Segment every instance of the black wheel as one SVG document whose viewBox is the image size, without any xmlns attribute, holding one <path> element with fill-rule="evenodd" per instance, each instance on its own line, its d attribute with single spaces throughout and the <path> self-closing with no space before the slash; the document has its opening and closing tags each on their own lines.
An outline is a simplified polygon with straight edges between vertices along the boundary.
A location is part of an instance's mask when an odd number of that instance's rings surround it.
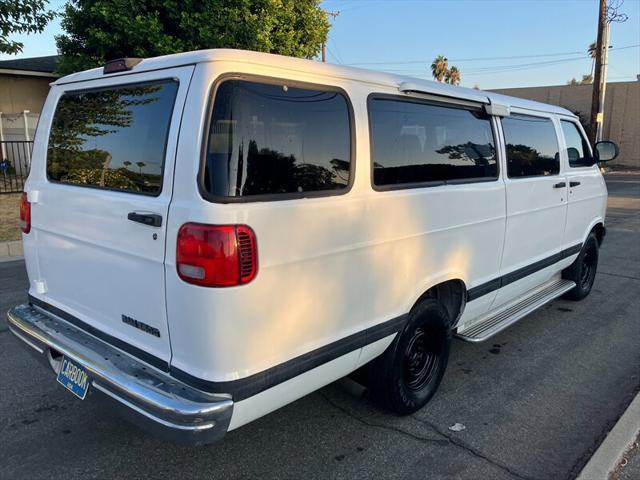
<svg viewBox="0 0 640 480">
<path fill-rule="evenodd" d="M 594 233 L 590 233 L 579 254 L 574 263 L 563 272 L 563 278 L 576 282 L 576 287 L 565 294 L 564 297 L 573 300 L 580 300 L 586 297 L 590 293 L 595 279 L 598 261 L 599 247 L 597 239 Z"/>
<path fill-rule="evenodd" d="M 427 298 L 416 306 L 411 312 L 406 326 L 383 354 L 372 362 L 369 367 L 369 386 L 373 399 L 386 408 L 398 414 L 409 414 L 423 407 L 434 395 L 442 379 L 447 365 L 452 335 L 449 327 L 450 323 L 447 311 L 436 299 Z"/>
</svg>

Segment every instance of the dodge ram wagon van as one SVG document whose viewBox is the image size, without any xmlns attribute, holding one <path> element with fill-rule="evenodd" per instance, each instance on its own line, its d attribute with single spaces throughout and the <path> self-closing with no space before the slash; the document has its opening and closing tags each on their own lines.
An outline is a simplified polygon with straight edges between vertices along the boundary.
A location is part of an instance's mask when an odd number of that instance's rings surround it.
<svg viewBox="0 0 640 480">
<path fill-rule="evenodd" d="M 592 149 L 576 116 L 563 108 L 445 84 L 267 54 L 230 50 L 208 50 L 141 60 L 126 58 L 54 81 L 37 128 L 31 168 L 21 206 L 24 251 L 29 280 L 29 301 L 8 312 L 10 330 L 53 371 L 57 381 L 82 400 L 106 402 L 134 421 L 180 442 L 203 444 L 355 371 L 378 404 L 404 415 L 423 407 L 434 394 L 444 374 L 453 336 L 472 343 L 485 340 L 561 294 L 579 301 L 592 287 L 605 230 L 606 187 L 597 163 L 615 157 L 617 146 L 603 141 Z"/>
</svg>

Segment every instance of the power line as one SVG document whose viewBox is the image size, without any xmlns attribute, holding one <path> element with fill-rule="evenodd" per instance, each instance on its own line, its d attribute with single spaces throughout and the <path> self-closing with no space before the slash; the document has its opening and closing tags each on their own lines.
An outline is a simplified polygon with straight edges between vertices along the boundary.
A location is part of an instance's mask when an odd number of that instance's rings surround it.
<svg viewBox="0 0 640 480">
<path fill-rule="evenodd" d="M 574 51 L 572 52 L 563 52 L 542 54 L 507 56 L 489 57 L 484 57 L 449 59 L 450 62 L 476 61 L 497 60 L 519 59 L 532 58 L 538 58 L 568 55 L 588 55 L 588 53 L 584 51 Z M 368 65 L 394 65 L 417 64 L 427 64 L 431 61 L 425 60 L 408 60 L 406 61 L 374 62 L 363 62 L 344 64 L 349 66 Z M 621 50 L 640 47 L 640 44 L 634 44 L 610 49 L 611 51 L 616 50 Z"/>
<path fill-rule="evenodd" d="M 465 76 L 470 76 L 510 72 L 533 69 L 577 61 L 591 60 L 588 56 L 581 55 L 576 57 L 569 57 L 558 59 L 536 62 L 522 63 L 507 65 L 494 65 L 482 67 L 478 67 L 464 70 Z M 421 65 L 415 67 L 397 68 L 385 69 L 385 71 L 402 75 L 419 76 L 425 70 Z M 616 50 L 639 47 L 640 45 L 634 45 L 630 46 L 620 47 Z"/>
<path fill-rule="evenodd" d="M 576 61 L 589 60 L 585 58 L 575 58 L 571 59 L 564 59 L 555 61 L 541 62 L 530 64 L 517 65 L 508 67 L 496 68 L 488 68 L 468 71 L 464 71 L 465 75 L 482 75 L 498 73 L 505 73 L 526 70 L 546 67 Z"/>
<path fill-rule="evenodd" d="M 575 51 L 573 52 L 566 52 L 547 54 L 526 55 L 516 56 L 488 57 L 467 58 L 455 59 L 447 59 L 452 62 L 473 61 L 498 60 L 507 59 L 532 58 L 547 57 L 584 53 Z M 414 64 L 424 64 L 429 62 L 426 60 L 409 60 L 405 61 L 379 62 L 370 62 L 350 63 L 349 65 L 355 66 L 360 65 L 390 65 L 397 64 L 395 65 Z"/>
<path fill-rule="evenodd" d="M 332 55 L 336 58 L 339 64 L 344 64 L 344 60 L 343 59 L 339 48 L 338 47 L 337 42 L 334 37 L 329 39 L 331 40 L 329 40 L 333 47 L 333 50 L 331 51 Z"/>
<path fill-rule="evenodd" d="M 342 64 L 342 62 L 340 59 L 340 58 L 332 48 L 331 48 L 327 43 L 326 48 L 328 51 L 336 61 L 338 64 Z"/>
<path fill-rule="evenodd" d="M 523 64 L 509 65 L 500 65 L 484 67 L 474 69 L 464 70 L 465 75 L 473 74 L 496 73 L 532 69 L 540 67 L 555 65 L 574 61 L 587 60 L 587 58 L 581 57 L 575 57 L 571 58 L 567 58 L 549 61 L 537 62 Z M 417 70 L 401 69 L 390 69 L 389 71 L 397 73 L 404 72 L 408 74 Z M 420 69 L 419 72 L 425 71 L 424 69 Z"/>
</svg>

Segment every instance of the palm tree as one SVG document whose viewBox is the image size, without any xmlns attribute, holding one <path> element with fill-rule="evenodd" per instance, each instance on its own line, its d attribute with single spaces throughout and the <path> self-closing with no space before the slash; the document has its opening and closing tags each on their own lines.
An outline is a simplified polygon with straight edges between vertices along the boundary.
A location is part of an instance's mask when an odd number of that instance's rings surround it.
<svg viewBox="0 0 640 480">
<path fill-rule="evenodd" d="M 127 169 L 128 171 L 128 167 L 132 165 L 132 162 L 131 162 L 127 160 L 122 162 L 126 170 Z"/>
<path fill-rule="evenodd" d="M 597 45 L 595 41 L 589 45 L 588 52 L 592 61 L 592 66 L 591 73 L 593 76 L 595 69 L 595 62 L 597 54 Z"/>
<path fill-rule="evenodd" d="M 448 69 L 448 59 L 442 55 L 438 55 L 433 61 L 431 65 L 431 69 L 433 77 L 439 82 L 442 82 L 445 77 L 446 73 Z"/>
<path fill-rule="evenodd" d="M 455 66 L 452 66 L 451 68 L 446 71 L 445 78 L 445 82 L 450 84 L 453 85 L 459 85 L 461 80 L 461 73 L 459 69 Z"/>
<path fill-rule="evenodd" d="M 141 161 L 139 161 L 135 164 L 139 167 L 139 171 L 141 175 L 142 173 L 142 169 L 145 165 L 146 166 L 145 162 Z"/>
</svg>

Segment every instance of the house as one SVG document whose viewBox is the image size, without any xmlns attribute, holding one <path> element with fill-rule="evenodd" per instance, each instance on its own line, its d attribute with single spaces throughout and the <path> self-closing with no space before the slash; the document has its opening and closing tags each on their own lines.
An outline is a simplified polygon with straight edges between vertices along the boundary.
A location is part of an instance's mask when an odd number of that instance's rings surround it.
<svg viewBox="0 0 640 480">
<path fill-rule="evenodd" d="M 4 60 L 0 61 L 0 140 L 8 141 L 17 140 L 32 140 L 36 125 L 45 100 L 49 90 L 49 84 L 58 77 L 55 73 L 57 65 L 58 55 L 51 56 Z"/>
<path fill-rule="evenodd" d="M 31 144 L 42 108 L 49 90 L 49 84 L 59 76 L 55 74 L 58 56 L 51 56 L 4 60 L 0 61 L 0 192 L 21 192 L 30 166 Z"/>
</svg>

